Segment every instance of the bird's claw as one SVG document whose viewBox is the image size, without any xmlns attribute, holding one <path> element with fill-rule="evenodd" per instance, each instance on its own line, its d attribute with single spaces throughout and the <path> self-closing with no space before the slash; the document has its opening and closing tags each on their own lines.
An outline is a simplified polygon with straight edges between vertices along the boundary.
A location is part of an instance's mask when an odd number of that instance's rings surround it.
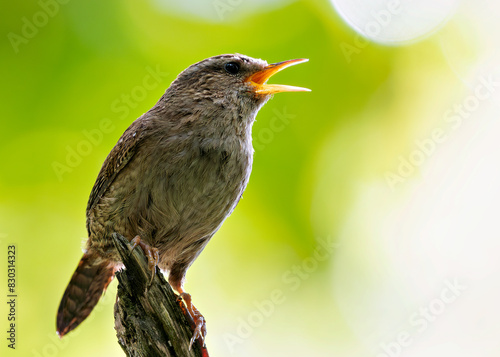
<svg viewBox="0 0 500 357">
<path fill-rule="evenodd" d="M 200 314 L 198 318 L 195 321 L 195 327 L 192 338 L 191 337 L 189 348 L 190 350 L 193 344 L 199 337 L 203 343 L 203 347 L 205 347 L 205 337 L 207 332 L 206 327 L 206 325 L 204 317 Z"/>
<path fill-rule="evenodd" d="M 181 291 L 176 300 L 180 303 L 183 299 L 186 304 L 186 308 L 182 309 L 185 314 L 189 316 L 194 324 L 193 336 L 190 341 L 189 350 L 192 346 L 197 339 L 200 338 L 202 343 L 202 346 L 205 347 L 205 338 L 207 333 L 206 324 L 204 317 L 192 303 L 190 294 Z"/>
<path fill-rule="evenodd" d="M 146 256 L 148 260 L 148 267 L 152 272 L 150 281 L 149 282 L 148 287 L 151 285 L 155 276 L 156 268 L 159 262 L 159 252 L 157 248 L 152 247 L 145 243 L 141 240 L 140 236 L 137 236 L 132 239 L 131 244 L 132 242 L 132 247 L 131 252 L 138 246 L 140 246 Z"/>
</svg>

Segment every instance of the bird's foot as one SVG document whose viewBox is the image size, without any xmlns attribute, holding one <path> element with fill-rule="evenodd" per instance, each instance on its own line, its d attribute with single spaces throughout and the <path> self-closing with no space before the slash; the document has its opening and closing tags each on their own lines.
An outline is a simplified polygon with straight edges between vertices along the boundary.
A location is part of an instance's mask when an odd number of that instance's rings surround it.
<svg viewBox="0 0 500 357">
<path fill-rule="evenodd" d="M 148 286 L 151 286 L 156 272 L 156 268 L 159 262 L 159 253 L 157 248 L 152 247 L 145 243 L 141 240 L 140 236 L 136 236 L 136 237 L 132 239 L 131 243 L 132 243 L 132 251 L 138 246 L 140 246 L 146 256 L 148 260 L 148 267 L 152 272 L 150 281 Z"/>
<path fill-rule="evenodd" d="M 182 291 L 181 291 L 176 301 L 180 302 L 181 308 L 184 314 L 188 316 L 192 320 L 194 324 L 194 328 L 193 335 L 191 339 L 189 348 L 191 348 L 195 340 L 200 338 L 202 347 L 206 346 L 205 345 L 205 337 L 207 333 L 205 318 L 192 303 L 191 295 Z M 183 299 L 186 305 L 182 304 Z"/>
</svg>

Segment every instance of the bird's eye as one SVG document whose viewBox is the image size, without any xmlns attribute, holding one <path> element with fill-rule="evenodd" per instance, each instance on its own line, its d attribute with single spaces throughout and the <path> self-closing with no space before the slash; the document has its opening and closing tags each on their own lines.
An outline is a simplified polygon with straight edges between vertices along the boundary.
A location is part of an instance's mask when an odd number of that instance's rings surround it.
<svg viewBox="0 0 500 357">
<path fill-rule="evenodd" d="M 240 65 L 238 63 L 234 62 L 228 62 L 230 63 L 226 63 L 224 67 L 226 71 L 227 72 L 234 75 L 238 73 L 240 69 Z"/>
</svg>

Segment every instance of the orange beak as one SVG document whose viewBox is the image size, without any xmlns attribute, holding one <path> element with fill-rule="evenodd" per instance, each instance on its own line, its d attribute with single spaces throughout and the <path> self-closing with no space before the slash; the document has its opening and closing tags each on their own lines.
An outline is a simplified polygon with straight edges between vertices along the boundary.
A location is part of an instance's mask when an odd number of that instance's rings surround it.
<svg viewBox="0 0 500 357">
<path fill-rule="evenodd" d="M 249 76 L 245 81 L 254 87 L 254 92 L 258 94 L 264 95 L 268 95 L 281 92 L 291 92 L 310 91 L 310 89 L 299 87 L 284 85 L 266 84 L 267 80 L 276 73 L 286 68 L 300 63 L 307 62 L 309 59 L 295 59 L 281 62 L 268 65 L 263 69 Z"/>
</svg>

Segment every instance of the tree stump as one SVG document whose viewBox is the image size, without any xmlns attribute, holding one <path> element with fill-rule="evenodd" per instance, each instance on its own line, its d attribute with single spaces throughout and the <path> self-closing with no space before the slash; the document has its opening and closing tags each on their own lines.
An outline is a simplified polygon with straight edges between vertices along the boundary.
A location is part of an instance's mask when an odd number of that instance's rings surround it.
<svg viewBox="0 0 500 357">
<path fill-rule="evenodd" d="M 125 268 L 116 274 L 118 281 L 118 289 L 114 312 L 115 322 L 115 328 L 119 343 L 127 356 L 142 357 L 160 356 L 175 357 L 208 357 L 208 353 L 200 339 L 196 340 L 191 349 L 189 349 L 190 340 L 193 334 L 194 322 L 185 313 L 186 309 L 182 301 L 178 302 L 177 297 L 159 269 L 157 268 L 152 284 L 148 286 L 151 276 L 151 271 L 148 267 L 147 258 L 139 247 L 131 251 L 132 247 L 124 237 L 118 234 L 113 234 L 113 242 L 120 255 Z"/>
</svg>

